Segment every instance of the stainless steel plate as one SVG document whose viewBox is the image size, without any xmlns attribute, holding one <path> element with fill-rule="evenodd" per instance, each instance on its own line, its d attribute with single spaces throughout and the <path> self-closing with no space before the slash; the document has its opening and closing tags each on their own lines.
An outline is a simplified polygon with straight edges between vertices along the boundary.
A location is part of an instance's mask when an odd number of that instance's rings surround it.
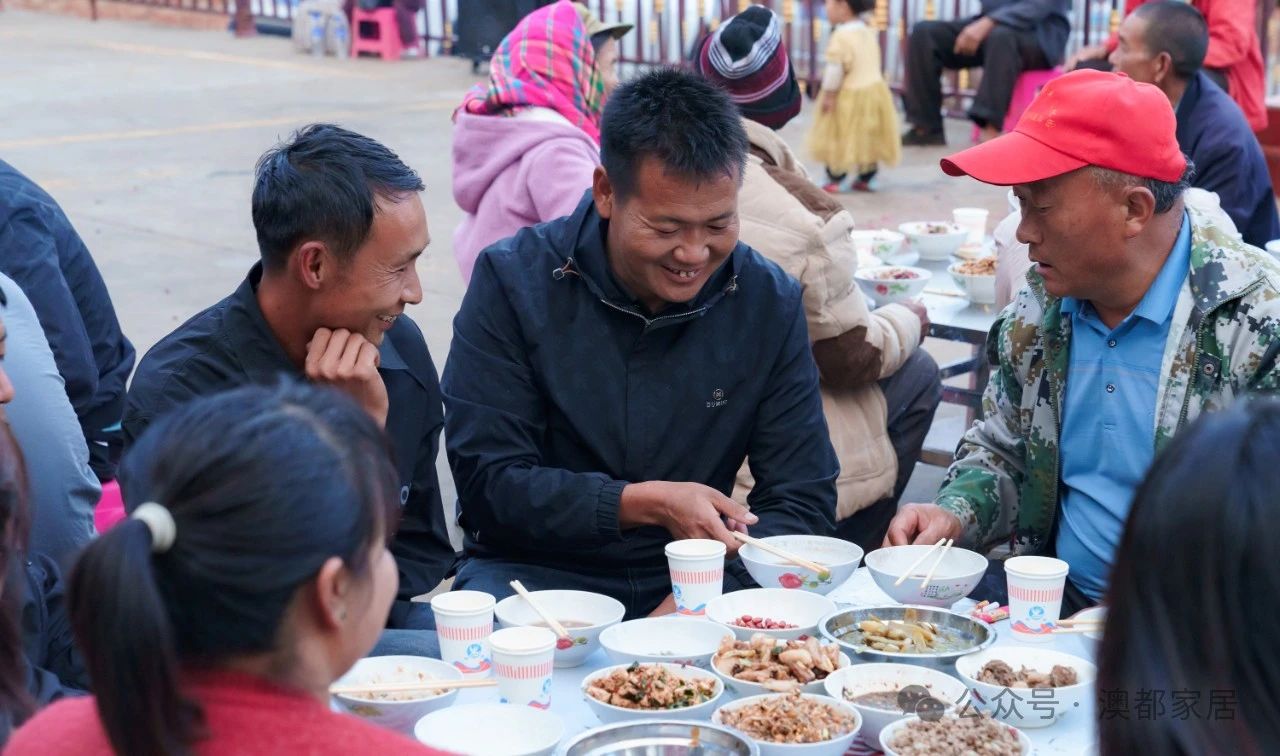
<svg viewBox="0 0 1280 756">
<path fill-rule="evenodd" d="M 990 626 L 969 616 L 931 607 L 894 605 L 879 607 L 866 607 L 842 610 L 826 617 L 819 624 L 819 631 L 827 638 L 866 661 L 903 663 L 945 669 L 951 665 L 960 657 L 986 648 L 995 642 L 996 634 Z M 924 653 L 902 653 L 873 650 L 855 641 L 859 634 L 858 623 L 876 617 L 883 620 L 902 620 L 908 608 L 916 610 L 916 619 L 938 625 L 963 642 L 959 650 Z"/>
<path fill-rule="evenodd" d="M 641 720 L 608 725 L 590 730 L 575 738 L 566 746 L 564 756 L 759 756 L 758 746 L 743 735 L 722 726 L 701 722 L 666 720 Z M 692 747 L 695 728 L 698 732 L 698 747 Z"/>
</svg>

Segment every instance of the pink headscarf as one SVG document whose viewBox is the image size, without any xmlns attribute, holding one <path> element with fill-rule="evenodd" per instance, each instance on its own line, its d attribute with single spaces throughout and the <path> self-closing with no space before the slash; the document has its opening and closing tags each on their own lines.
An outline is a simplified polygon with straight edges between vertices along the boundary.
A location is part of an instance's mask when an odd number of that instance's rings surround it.
<svg viewBox="0 0 1280 756">
<path fill-rule="evenodd" d="M 560 0 L 526 16 L 502 42 L 492 59 L 488 86 L 478 85 L 468 92 L 460 108 L 464 112 L 480 115 L 509 115 L 528 107 L 544 107 L 554 110 L 582 130 L 598 144 L 600 139 L 599 124 L 604 101 L 604 82 L 595 62 L 595 52 L 575 6 L 568 0 Z"/>
</svg>

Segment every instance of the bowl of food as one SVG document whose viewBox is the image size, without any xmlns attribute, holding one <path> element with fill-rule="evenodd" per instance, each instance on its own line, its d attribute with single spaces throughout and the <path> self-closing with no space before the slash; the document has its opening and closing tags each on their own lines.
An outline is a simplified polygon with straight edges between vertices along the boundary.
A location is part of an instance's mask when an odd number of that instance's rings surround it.
<svg viewBox="0 0 1280 756">
<path fill-rule="evenodd" d="M 880 265 L 856 270 L 854 276 L 865 296 L 874 300 L 878 306 L 914 299 L 922 293 L 933 275 L 928 269 L 901 265 Z"/>
<path fill-rule="evenodd" d="M 416 722 L 424 715 L 451 706 L 457 699 L 459 689 L 411 690 L 379 690 L 380 687 L 400 687 L 404 684 L 415 684 L 430 681 L 455 681 L 463 679 L 462 672 L 452 665 L 436 659 L 408 655 L 363 658 L 333 684 L 332 690 L 350 691 L 331 695 L 339 710 L 359 717 L 374 724 L 406 733 L 412 732 Z M 362 686 L 368 686 L 368 690 L 358 690 Z"/>
<path fill-rule="evenodd" d="M 899 231 L 904 234 L 908 242 L 920 255 L 921 259 L 926 260 L 940 261 L 948 259 L 968 238 L 968 231 L 954 223 L 945 221 L 924 221 L 922 222 L 903 223 L 899 227 Z"/>
<path fill-rule="evenodd" d="M 599 636 L 607 628 L 620 622 L 626 611 L 622 603 L 606 595 L 577 590 L 547 590 L 530 592 L 534 599 L 541 607 L 565 627 L 571 639 L 558 639 L 553 666 L 562 668 L 578 666 L 599 647 Z M 496 603 L 495 616 L 503 627 L 530 626 L 547 627 L 546 623 L 522 596 L 514 595 Z"/>
<path fill-rule="evenodd" d="M 901 233 L 886 229 L 863 230 L 859 229 L 851 231 L 851 236 L 856 250 L 861 251 L 865 250 L 874 257 L 886 263 L 898 262 L 908 252 L 905 248 L 905 236 Z"/>
<path fill-rule="evenodd" d="M 1079 611 L 1070 618 L 1076 626 L 1093 628 L 1082 633 L 1088 645 L 1095 654 L 1102 640 L 1108 609 L 1104 606 L 1095 606 Z"/>
<path fill-rule="evenodd" d="M 454 707 L 446 711 L 437 711 L 422 717 L 413 729 L 416 739 L 427 746 L 443 751 L 470 756 L 547 756 L 554 753 L 564 733 L 565 728 L 560 718 L 548 710 L 525 705 L 493 703 L 481 703 Z"/>
<path fill-rule="evenodd" d="M 812 636 L 803 639 L 780 640 L 758 633 L 748 641 L 726 638 L 711 663 L 712 671 L 724 681 L 726 688 L 736 695 L 751 695 L 801 690 L 807 693 L 822 693 L 824 680 L 831 674 L 850 665 L 850 658 L 834 644 L 824 643 Z"/>
<path fill-rule="evenodd" d="M 927 545 L 905 545 L 881 548 L 866 554 L 865 563 L 876 585 L 892 599 L 902 604 L 947 607 L 968 595 L 980 582 L 988 567 L 988 558 L 975 552 L 959 548 L 950 548 L 943 553 L 936 550 L 921 563 L 919 559 L 935 548 Z M 910 571 L 905 580 L 898 580 Z"/>
<path fill-rule="evenodd" d="M 818 628 L 823 636 L 835 642 L 864 661 L 912 664 L 946 670 L 961 656 L 983 650 L 992 645 L 996 639 L 995 631 L 985 623 L 963 614 L 930 607 L 893 605 L 881 607 L 865 607 L 842 610 L 824 619 Z"/>
<path fill-rule="evenodd" d="M 617 756 L 621 754 L 662 754 L 666 756 L 757 756 L 760 751 L 752 740 L 730 728 L 705 722 L 650 719 L 642 721 L 631 721 L 597 727 L 581 734 L 569 741 L 564 750 L 564 756 Z"/>
<path fill-rule="evenodd" d="M 861 736 L 864 742 L 876 743 L 883 728 L 893 722 L 913 714 L 950 709 L 964 699 L 967 690 L 961 681 L 936 669 L 914 665 L 887 663 L 865 663 L 840 669 L 828 676 L 823 684 L 826 694 L 852 704 L 862 716 Z"/>
<path fill-rule="evenodd" d="M 965 294 L 970 301 L 976 304 L 994 304 L 996 293 L 996 277 L 997 258 L 990 256 L 955 263 L 947 269 L 956 284 Z"/>
<path fill-rule="evenodd" d="M 983 743 L 982 756 L 1030 756 L 1033 747 L 1028 736 L 1017 728 L 982 715 L 957 716 L 953 714 L 923 718 L 915 715 L 892 723 L 881 731 L 879 742 L 885 756 L 968 756 L 974 753 L 973 743 Z"/>
<path fill-rule="evenodd" d="M 752 578 L 761 586 L 778 587 L 790 590 L 803 590 L 825 595 L 848 579 L 857 568 L 863 557 L 863 550 L 855 543 L 831 537 L 807 535 L 768 536 L 760 540 L 770 545 L 828 568 L 825 573 L 820 573 L 792 564 L 777 556 L 751 544 L 743 545 L 738 554 Z"/>
<path fill-rule="evenodd" d="M 972 700 L 975 707 L 991 713 L 994 718 L 1024 729 L 1050 726 L 1074 710 L 1078 710 L 1094 693 L 1097 669 L 1094 664 L 1082 658 L 1051 649 L 1017 645 L 999 648 L 989 648 L 956 660 L 956 670 L 959 677 L 973 692 Z"/>
<path fill-rule="evenodd" d="M 722 639 L 734 635 L 722 625 L 701 619 L 667 616 L 643 618 L 624 622 L 606 628 L 600 635 L 599 640 L 609 658 L 616 664 L 663 662 L 709 668 L 711 659 L 718 649 Z"/>
<path fill-rule="evenodd" d="M 706 719 L 724 692 L 724 684 L 716 675 L 699 668 L 666 663 L 634 663 L 605 668 L 587 676 L 582 683 L 583 695 L 589 706 L 602 722 L 609 723 L 650 718 L 657 716 L 669 719 Z"/>
<path fill-rule="evenodd" d="M 752 696 L 721 706 L 712 717 L 713 723 L 734 728 L 755 741 L 762 756 L 841 756 L 849 748 L 861 725 L 861 716 L 852 705 L 822 696 L 795 692 Z"/>
<path fill-rule="evenodd" d="M 714 598 L 706 606 L 706 618 L 730 629 L 739 639 L 748 640 L 758 632 L 777 639 L 790 639 L 814 634 L 819 620 L 837 609 L 834 602 L 820 594 L 779 588 L 760 588 L 737 591 Z"/>
</svg>

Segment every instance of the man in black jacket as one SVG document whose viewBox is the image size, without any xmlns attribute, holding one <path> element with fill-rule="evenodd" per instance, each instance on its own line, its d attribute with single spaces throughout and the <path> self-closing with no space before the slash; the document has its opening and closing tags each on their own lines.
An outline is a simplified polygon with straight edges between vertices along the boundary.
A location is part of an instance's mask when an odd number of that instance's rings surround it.
<svg viewBox="0 0 1280 756">
<path fill-rule="evenodd" d="M 722 90 L 691 74 L 669 70 L 648 74 L 618 89 L 603 116 L 601 157 L 592 188 L 573 215 L 522 231 L 482 252 L 454 327 L 454 339 L 443 379 L 449 457 L 457 486 L 467 551 L 455 586 L 508 595 L 513 577 L 536 589 L 575 588 L 610 594 L 624 603 L 630 617 L 675 610 L 664 547 L 671 539 L 714 538 L 736 553 L 735 529 L 762 535 L 832 532 L 838 465 L 828 438 L 798 283 L 738 240 L 737 198 L 748 146 L 738 111 Z M 728 496 L 745 457 L 757 482 L 746 510 Z M 754 584 L 736 559 L 725 566 L 726 589 Z"/>
<path fill-rule="evenodd" d="M 126 444 L 132 443 L 154 418 L 192 398 L 250 383 L 270 383 L 287 374 L 331 385 L 353 396 L 386 430 L 400 477 L 402 516 L 391 547 L 399 569 L 399 594 L 388 625 L 398 629 L 432 629 L 435 622 L 428 606 L 408 599 L 433 590 L 452 568 L 455 555 L 448 538 L 435 466 L 443 411 L 436 372 L 420 330 L 404 313 L 405 306 L 422 301 L 416 261 L 430 241 L 418 175 L 382 144 L 333 125 L 319 124 L 304 128 L 259 160 L 251 207 L 262 259 L 233 294 L 197 315 L 155 345 L 142 359 L 127 398 L 124 423 Z"/>
<path fill-rule="evenodd" d="M 984 140 L 1000 134 L 1018 76 L 1024 71 L 1051 68 L 1062 62 L 1070 29 L 1068 15 L 1072 0 L 982 0 L 979 16 L 947 21 L 919 21 L 912 27 L 908 50 L 906 87 L 903 96 L 907 118 L 913 127 L 903 136 L 904 145 L 945 145 L 942 120 L 942 94 L 940 76 L 943 69 L 982 68 L 981 80 L 968 115 L 982 130 Z"/>
</svg>

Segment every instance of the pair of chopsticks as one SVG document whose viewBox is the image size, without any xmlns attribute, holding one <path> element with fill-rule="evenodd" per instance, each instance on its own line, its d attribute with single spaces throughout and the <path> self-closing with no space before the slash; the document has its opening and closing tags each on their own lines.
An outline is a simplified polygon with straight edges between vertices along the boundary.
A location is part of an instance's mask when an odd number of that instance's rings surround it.
<svg viewBox="0 0 1280 756">
<path fill-rule="evenodd" d="M 925 288 L 921 293 L 932 295 L 959 298 L 968 298 L 964 292 L 932 288 Z"/>
<path fill-rule="evenodd" d="M 543 608 L 523 585 L 519 579 L 510 581 L 512 587 L 547 624 L 560 640 L 567 641 L 572 645 L 572 638 L 562 624 Z"/>
<path fill-rule="evenodd" d="M 751 545 L 785 560 L 789 563 L 796 565 L 817 573 L 819 579 L 828 579 L 830 575 L 830 569 L 823 565 L 803 558 L 748 535 L 735 531 L 731 531 L 733 536 L 742 543 Z"/>
<path fill-rule="evenodd" d="M 329 689 L 329 693 L 335 695 L 349 695 L 365 693 L 382 693 L 448 690 L 463 688 L 472 688 L 489 687 L 497 685 L 497 679 L 481 679 L 477 680 L 430 680 L 407 683 L 372 683 L 360 685 L 334 686 Z"/>
<path fill-rule="evenodd" d="M 1070 619 L 1057 621 L 1056 625 L 1058 625 L 1049 631 L 1054 634 L 1067 634 L 1080 633 L 1101 632 L 1105 626 L 1105 619 L 1086 619 L 1074 620 Z"/>
<path fill-rule="evenodd" d="M 954 539 L 942 538 L 937 542 L 908 568 L 895 582 L 895 586 L 900 585 L 941 546 L 942 550 L 933 564 L 921 581 L 921 590 L 926 589 L 936 570 L 944 559 L 949 550 L 954 544 Z"/>
</svg>

